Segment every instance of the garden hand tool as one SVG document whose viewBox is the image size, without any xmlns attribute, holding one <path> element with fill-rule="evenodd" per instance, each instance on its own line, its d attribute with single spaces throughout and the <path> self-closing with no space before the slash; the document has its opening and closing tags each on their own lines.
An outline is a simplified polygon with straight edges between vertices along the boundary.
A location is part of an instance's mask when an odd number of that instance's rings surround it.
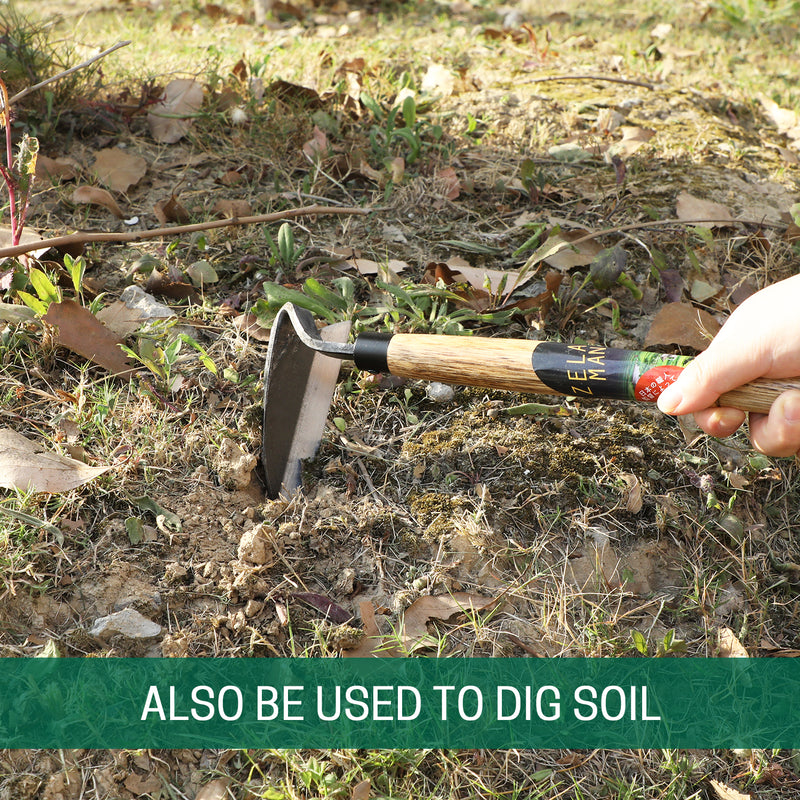
<svg viewBox="0 0 800 800">
<path fill-rule="evenodd" d="M 273 324 L 265 370 L 262 441 L 262 454 L 268 497 L 275 498 L 283 491 L 290 496 L 301 484 L 301 461 L 314 455 L 322 434 L 342 359 L 353 360 L 358 369 L 409 378 L 529 393 L 646 401 L 655 401 L 661 392 L 674 381 L 691 357 L 619 349 L 590 344 L 568 344 L 540 341 L 444 335 L 363 333 L 349 344 L 349 323 L 340 323 L 318 330 L 311 312 L 289 303 L 280 309 Z M 787 389 L 800 389 L 800 378 L 781 380 L 758 379 L 721 396 L 718 405 L 766 414 L 774 400 Z"/>
</svg>

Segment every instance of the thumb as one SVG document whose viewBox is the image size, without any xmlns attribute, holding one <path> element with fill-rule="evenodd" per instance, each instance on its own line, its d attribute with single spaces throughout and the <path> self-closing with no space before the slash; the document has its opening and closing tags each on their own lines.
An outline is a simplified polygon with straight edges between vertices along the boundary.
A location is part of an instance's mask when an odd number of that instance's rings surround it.
<svg viewBox="0 0 800 800">
<path fill-rule="evenodd" d="M 657 403 L 660 410 L 666 414 L 682 415 L 712 407 L 721 395 L 758 377 L 762 371 L 752 362 L 743 362 L 737 354 L 721 352 L 723 348 L 710 348 L 687 365 L 674 383 L 659 396 Z"/>
</svg>

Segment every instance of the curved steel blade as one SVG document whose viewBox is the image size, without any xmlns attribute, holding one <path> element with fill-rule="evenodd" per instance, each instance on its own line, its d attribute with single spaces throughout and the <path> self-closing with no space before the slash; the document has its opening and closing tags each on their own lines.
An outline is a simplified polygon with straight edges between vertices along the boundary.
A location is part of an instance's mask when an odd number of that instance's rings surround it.
<svg viewBox="0 0 800 800">
<path fill-rule="evenodd" d="M 318 342 L 321 350 L 328 342 L 345 343 L 349 335 L 350 322 L 331 324 L 318 333 L 312 315 L 303 309 L 288 305 L 280 310 L 273 324 L 265 368 L 262 439 L 262 456 L 268 496 L 273 499 L 282 494 L 289 496 L 301 485 L 302 459 L 313 457 L 319 445 L 339 371 L 340 359 L 352 351 L 352 345 L 337 345 L 335 352 L 328 355 L 311 348 Z"/>
</svg>

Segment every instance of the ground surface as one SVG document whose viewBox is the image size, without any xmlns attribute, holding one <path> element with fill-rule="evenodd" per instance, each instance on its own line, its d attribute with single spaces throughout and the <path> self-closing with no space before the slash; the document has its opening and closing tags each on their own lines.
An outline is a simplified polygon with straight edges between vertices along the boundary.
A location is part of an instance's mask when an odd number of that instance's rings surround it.
<svg viewBox="0 0 800 800">
<path fill-rule="evenodd" d="M 487 5 L 286 7 L 265 30 L 247 24 L 240 7 L 18 3 L 19 10 L 52 22 L 49 39 L 80 42 L 75 61 L 124 37 L 132 40 L 61 108 L 33 99 L 18 112 L 47 157 L 71 159 L 74 175 L 36 185 L 28 225 L 46 237 L 75 230 L 124 231 L 158 227 L 154 206 L 175 197 L 192 223 L 214 218 L 219 200 L 245 202 L 239 214 L 262 214 L 313 203 L 370 209 L 369 215 L 308 216 L 292 223 L 296 254 L 277 255 L 277 225 L 222 228 L 205 234 L 88 247 L 84 303 L 102 291 L 108 306 L 131 281 L 143 285 L 154 266 L 173 286 L 145 285 L 173 308 L 216 371 L 186 342 L 175 358 L 165 355 L 169 334 L 129 334 L 126 342 L 148 362 L 130 383 L 111 380 L 34 324 L 2 324 L 1 414 L 5 425 L 51 449 L 113 469 L 81 487 L 51 495 L 6 491 L 0 507 L 29 517 L 3 516 L 0 643 L 4 655 L 35 655 L 49 647 L 66 656 L 322 656 L 363 652 L 365 619 L 402 655 L 561 657 L 656 655 L 792 657 L 800 653 L 797 464 L 752 453 L 745 435 L 719 443 L 661 416 L 652 406 L 464 389 L 432 397 L 424 383 L 371 379 L 344 367 L 318 457 L 306 467 L 303 491 L 290 501 L 265 501 L 259 477 L 261 371 L 272 312 L 263 301 L 273 282 L 299 291 L 310 276 L 346 295 L 330 314 L 371 329 L 452 331 L 455 319 L 475 335 L 559 339 L 694 353 L 704 342 L 667 303 L 706 313 L 709 330 L 750 292 L 798 271 L 790 208 L 800 200 L 800 150 L 784 115 L 800 107 L 792 66 L 798 25 L 790 4 L 634 3 L 622 10 L 589 3 L 495 8 Z M 346 797 L 366 778 L 375 797 L 740 797 L 796 797 L 800 768 L 792 752 L 686 752 L 44 752 L 18 751 L 0 755 L 1 798 L 156 797 L 205 797 Z M 501 292 L 456 278 L 461 297 L 439 307 L 425 276 L 472 268 L 518 271 L 546 237 L 559 231 L 607 232 L 564 259 L 537 263 L 512 299 L 540 298 L 504 316 Z M 206 94 L 189 133 L 174 144 L 157 140 L 145 114 L 175 76 L 196 80 Z M 93 169 L 98 151 L 115 146 L 144 160 L 145 173 L 114 196 L 128 222 L 75 199 L 75 186 L 110 184 Z M 475 618 L 428 619 L 418 599 L 458 591 L 503 602 Z M 128 607 L 163 627 L 157 636 L 91 635 L 96 620 Z M 630 287 L 586 278 L 598 250 L 624 248 Z M 358 270 L 369 261 L 394 283 L 414 284 L 414 299 L 394 296 Z M 389 116 L 402 89 L 414 91 L 415 117 Z M 723 208 L 741 222 L 701 229 L 686 220 L 716 218 Z M 429 638 L 404 635 L 413 619 Z"/>
</svg>

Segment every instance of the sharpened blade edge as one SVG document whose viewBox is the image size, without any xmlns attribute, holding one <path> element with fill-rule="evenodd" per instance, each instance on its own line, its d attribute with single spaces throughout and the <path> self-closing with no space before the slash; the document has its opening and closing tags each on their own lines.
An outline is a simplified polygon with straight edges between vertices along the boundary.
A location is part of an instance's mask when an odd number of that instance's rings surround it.
<svg viewBox="0 0 800 800">
<path fill-rule="evenodd" d="M 275 320 L 265 367 L 262 441 L 262 459 L 268 496 L 273 500 L 280 495 L 291 496 L 301 485 L 302 460 L 313 456 L 316 452 L 324 429 L 327 413 L 338 376 L 340 361 L 315 352 L 306 346 L 297 335 L 288 314 L 281 310 Z M 320 332 L 325 341 L 347 341 L 351 323 L 345 322 L 329 326 Z"/>
</svg>

